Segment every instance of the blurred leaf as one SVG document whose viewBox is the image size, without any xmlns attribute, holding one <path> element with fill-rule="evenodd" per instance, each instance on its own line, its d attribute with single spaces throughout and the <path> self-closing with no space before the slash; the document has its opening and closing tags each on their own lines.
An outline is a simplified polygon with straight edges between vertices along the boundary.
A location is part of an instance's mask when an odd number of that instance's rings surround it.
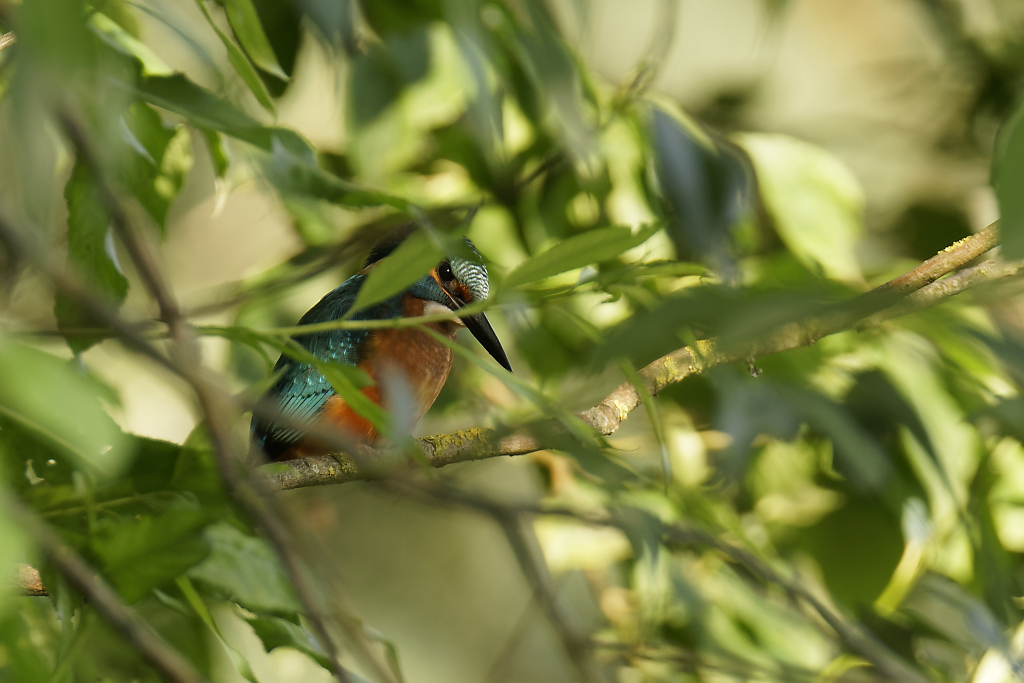
<svg viewBox="0 0 1024 683">
<path fill-rule="evenodd" d="M 222 31 L 211 15 L 204 0 L 196 0 L 196 3 L 202 12 L 209 25 L 215 32 L 226 50 L 230 64 L 246 84 L 259 103 L 271 114 L 275 113 L 274 105 L 264 84 L 246 56 L 224 31 Z M 247 4 L 245 0 L 232 0 L 227 7 L 230 22 L 231 16 L 231 5 L 236 4 Z M 266 42 L 260 27 L 260 34 Z M 236 37 L 239 31 L 235 30 Z M 276 67 L 276 58 L 273 63 Z M 269 51 L 269 43 L 266 46 Z M 253 56 L 250 51 L 249 56 Z"/>
<path fill-rule="evenodd" d="M 225 133 L 269 151 L 272 147 L 273 129 L 266 128 L 233 105 L 190 81 L 182 73 L 169 76 L 152 76 L 142 79 L 138 86 L 139 95 L 143 100 L 188 118 L 192 125 Z"/>
<path fill-rule="evenodd" d="M 671 114 L 659 107 L 653 107 L 651 124 L 657 173 L 660 189 L 672 211 L 673 218 L 667 229 L 680 258 L 693 253 L 699 254 L 717 267 L 731 273 L 730 231 L 749 202 L 751 191 L 741 152 L 715 140 L 694 121 L 679 114 Z"/>
<path fill-rule="evenodd" d="M 322 667 L 333 672 L 334 668 L 330 660 L 319 645 L 307 630 L 287 620 L 276 617 L 247 617 L 248 622 L 262 642 L 267 653 L 279 647 L 291 647 L 308 656 L 318 663 Z"/>
<path fill-rule="evenodd" d="M 701 338 L 718 337 L 718 350 L 727 351 L 736 346 L 760 340 L 766 335 L 778 331 L 782 325 L 800 321 L 825 311 L 837 298 L 837 292 L 823 283 L 811 281 L 802 283 L 801 287 L 768 290 L 740 289 L 709 285 L 685 288 L 662 298 L 650 309 L 639 312 L 609 330 L 604 346 L 599 349 L 597 360 L 601 363 L 613 358 L 626 357 L 640 366 L 683 345 L 683 332 L 696 331 Z"/>
<path fill-rule="evenodd" d="M 274 129 L 270 155 L 264 159 L 263 170 L 267 177 L 282 193 L 329 201 L 338 204 L 355 208 L 384 205 L 390 206 L 404 213 L 410 212 L 410 203 L 397 196 L 365 189 L 341 178 L 318 166 L 312 151 L 304 141 L 295 134 L 284 129 Z"/>
<path fill-rule="evenodd" d="M 4 484 L 0 483 L 0 576 L 8 577 L 7 583 L 19 574 L 19 565 L 29 562 L 29 539 L 26 533 L 9 514 L 7 508 L 7 497 L 12 495 Z M 16 601 L 26 599 L 17 595 L 5 586 L 0 592 L 0 623 L 4 620 L 12 604 L 11 597 Z M 0 664 L 0 673 L 4 669 Z"/>
<path fill-rule="evenodd" d="M 174 71 L 145 43 L 127 31 L 113 19 L 102 12 L 94 11 L 89 20 L 90 24 L 107 43 L 137 59 L 141 64 L 145 75 L 169 76 Z"/>
<path fill-rule="evenodd" d="M 202 584 L 257 614 L 295 614 L 301 610 L 290 582 L 273 550 L 263 539 L 247 535 L 228 523 L 218 523 L 206 529 L 205 536 L 210 548 L 210 554 L 204 561 L 188 570 L 188 577 Z"/>
<path fill-rule="evenodd" d="M 504 281 L 504 287 L 512 288 L 594 263 L 610 260 L 643 243 L 660 229 L 661 225 L 652 225 L 643 227 L 635 232 L 628 227 L 614 226 L 591 230 L 562 241 L 541 253 L 520 264 Z"/>
<path fill-rule="evenodd" d="M 89 171 L 82 163 L 76 163 L 65 188 L 65 197 L 68 208 L 68 260 L 81 275 L 92 293 L 119 306 L 127 295 L 128 283 L 117 260 L 117 255 L 105 208 Z M 75 303 L 63 295 L 57 295 L 55 303 L 55 314 L 59 328 L 91 327 L 93 319 Z M 68 344 L 75 353 L 79 353 L 102 339 L 97 336 L 65 334 Z"/>
<path fill-rule="evenodd" d="M 1024 104 L 1021 104 L 1013 115 L 1004 123 L 1000 133 L 993 162 L 992 177 L 1000 212 L 1000 243 L 1004 257 L 1008 259 L 1024 259 L 1024 178 Z"/>
<path fill-rule="evenodd" d="M 284 81 L 289 80 L 289 76 L 281 67 L 268 38 L 256 10 L 251 0 L 223 0 L 227 16 L 232 29 L 249 58 L 261 69 Z"/>
<path fill-rule="evenodd" d="M 358 3 L 362 15 L 375 33 L 386 38 L 396 34 L 404 34 L 417 29 L 423 25 L 443 17 L 443 3 L 439 0 L 362 0 Z"/>
<path fill-rule="evenodd" d="M 355 0 L 299 0 L 298 5 L 303 9 L 313 28 L 321 33 L 330 43 L 342 46 L 349 56 L 354 56 L 358 53 L 356 29 Z"/>
<path fill-rule="evenodd" d="M 227 654 L 239 675 L 252 683 L 259 683 L 244 655 L 229 642 L 223 635 L 206 605 L 187 577 L 178 575 L 176 582 L 179 589 L 196 614 L 219 641 Z"/>
<path fill-rule="evenodd" d="M 131 150 L 119 173 L 125 186 L 130 189 L 161 230 L 165 231 L 167 211 L 183 185 L 185 176 L 193 165 L 191 137 L 187 128 L 183 126 L 174 127 L 165 125 L 157 112 L 141 102 L 133 102 L 126 115 L 123 135 Z"/>
<path fill-rule="evenodd" d="M 206 129 L 202 131 L 207 144 L 207 146 L 214 169 L 215 174 L 219 180 L 223 180 L 229 165 L 229 161 L 224 148 L 222 137 L 218 132 Z"/>
<path fill-rule="evenodd" d="M 885 506 L 880 500 L 853 496 L 841 507 L 831 512 L 801 534 L 803 548 L 811 555 L 820 567 L 826 583 L 832 595 L 849 606 L 857 608 L 870 606 L 885 588 L 902 555 L 903 541 L 899 515 Z"/>
<path fill-rule="evenodd" d="M 921 620 L 969 653 L 978 655 L 986 649 L 993 648 L 1003 652 L 1010 652 L 1002 624 L 983 603 L 949 578 L 929 572 L 919 580 L 902 606 L 902 610 Z"/>
<path fill-rule="evenodd" d="M 399 245 L 388 257 L 377 262 L 367 275 L 359 289 L 355 301 L 345 316 L 350 318 L 353 314 L 373 304 L 387 299 L 405 290 L 439 264 L 447 256 L 440 243 L 425 230 L 416 230 Z"/>
<path fill-rule="evenodd" d="M 143 79 L 139 86 L 139 96 L 146 101 L 189 118 L 193 125 L 227 134 L 271 153 L 265 160 L 263 167 L 268 177 L 282 192 L 301 194 L 355 207 L 361 207 L 387 204 L 404 211 L 408 209 L 408 203 L 402 199 L 382 193 L 365 190 L 319 167 L 313 150 L 301 136 L 289 129 L 263 126 L 233 105 L 191 82 L 181 74 L 170 77 L 152 77 Z"/>
<path fill-rule="evenodd" d="M 93 526 L 90 541 L 92 552 L 99 558 L 104 573 L 128 602 L 136 602 L 154 588 L 163 585 L 202 560 L 211 550 L 202 533 L 210 518 L 209 514 L 194 503 L 179 499 L 159 512 L 132 517 L 104 518 Z"/>
<path fill-rule="evenodd" d="M 8 340 L 0 340 L 0 389 L 0 415 L 12 421 L 36 439 L 70 458 L 77 467 L 104 481 L 116 476 L 126 464 L 131 451 L 131 443 L 101 407 L 100 397 L 107 395 L 107 389 L 68 362 L 42 352 Z"/>
<path fill-rule="evenodd" d="M 852 485 L 861 490 L 878 490 L 885 485 L 892 470 L 892 465 L 886 452 L 858 425 L 849 412 L 820 393 L 791 386 L 776 385 L 775 389 L 812 427 L 828 436 L 832 441 L 842 472 L 850 478 Z"/>
<path fill-rule="evenodd" d="M 744 134 L 736 138 L 737 143 L 749 154 L 755 168 L 762 199 L 780 236 L 792 253 L 810 266 L 817 266 L 827 277 L 859 283 L 862 278 L 856 255 L 856 248 L 862 233 L 863 192 L 855 177 L 837 158 L 820 148 L 794 138 L 773 134 Z"/>
<path fill-rule="evenodd" d="M 405 88 L 423 78 L 428 72 L 431 62 L 431 56 L 426 27 L 420 27 L 413 31 L 389 37 L 384 44 L 375 45 L 365 54 L 358 56 L 353 65 L 350 88 L 353 95 L 351 102 L 353 131 L 357 131 L 373 122 L 390 106 L 396 101 Z"/>
</svg>

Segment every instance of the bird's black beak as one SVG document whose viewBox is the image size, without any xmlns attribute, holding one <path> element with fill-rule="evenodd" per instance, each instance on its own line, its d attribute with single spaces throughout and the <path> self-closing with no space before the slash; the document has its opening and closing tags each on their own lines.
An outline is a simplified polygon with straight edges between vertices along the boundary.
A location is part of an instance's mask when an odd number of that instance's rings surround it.
<svg viewBox="0 0 1024 683">
<path fill-rule="evenodd" d="M 510 372 L 513 371 L 499 340 L 483 312 L 469 316 L 459 316 L 461 320 L 487 352 L 503 367 Z M 457 314 L 459 309 L 467 304 L 460 295 L 449 285 L 440 282 L 442 291 L 448 296 L 450 301 L 449 306 Z"/>
<path fill-rule="evenodd" d="M 502 366 L 510 372 L 513 371 L 501 344 L 483 312 L 478 314 L 461 318 L 465 325 L 488 353 Z"/>
</svg>

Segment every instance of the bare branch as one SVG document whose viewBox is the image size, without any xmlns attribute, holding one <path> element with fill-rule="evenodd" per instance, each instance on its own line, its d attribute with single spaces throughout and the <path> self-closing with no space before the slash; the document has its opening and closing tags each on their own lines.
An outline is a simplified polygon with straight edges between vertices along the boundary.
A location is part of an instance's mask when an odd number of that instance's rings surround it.
<svg viewBox="0 0 1024 683">
<path fill-rule="evenodd" d="M 826 336 L 851 329 L 862 319 L 873 324 L 939 303 L 971 287 L 1015 274 L 1022 265 L 991 260 L 942 280 L 937 279 L 963 266 L 997 245 L 997 222 L 978 233 L 958 242 L 913 269 L 854 299 L 827 315 L 785 325 L 765 337 L 725 348 L 717 339 L 700 340 L 692 347 L 678 349 L 650 363 L 638 373 L 645 390 L 654 396 L 666 387 L 715 366 L 772 354 L 809 345 Z M 552 439 L 541 438 L 538 434 L 561 435 L 565 429 L 557 423 L 551 422 L 506 432 L 493 429 L 473 429 L 418 439 L 417 443 L 431 466 L 439 468 L 449 464 L 496 457 L 521 455 L 551 447 Z M 361 467 L 350 455 L 337 453 L 310 457 L 263 467 L 272 487 L 281 490 L 378 478 L 387 473 L 378 468 Z M 627 382 L 619 386 L 597 405 L 582 412 L 577 416 L 600 435 L 611 435 L 642 402 L 642 396 L 635 383 Z"/>
</svg>

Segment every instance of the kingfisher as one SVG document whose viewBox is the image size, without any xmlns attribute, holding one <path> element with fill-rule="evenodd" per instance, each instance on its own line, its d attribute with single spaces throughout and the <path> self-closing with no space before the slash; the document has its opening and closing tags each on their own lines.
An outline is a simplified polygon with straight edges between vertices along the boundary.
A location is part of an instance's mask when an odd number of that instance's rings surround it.
<svg viewBox="0 0 1024 683">
<path fill-rule="evenodd" d="M 355 366 L 369 375 L 374 384 L 360 389 L 370 400 L 393 413 L 403 411 L 416 423 L 434 402 L 450 373 L 454 354 L 449 347 L 420 328 L 410 327 L 354 330 L 342 329 L 294 335 L 293 340 L 321 360 Z M 459 256 L 449 256 L 403 292 L 355 313 L 351 320 L 381 320 L 454 311 L 452 318 L 423 325 L 452 341 L 460 328 L 466 327 L 497 362 L 511 373 L 511 366 L 493 329 L 483 313 L 458 317 L 458 310 L 471 302 L 485 300 L 488 295 L 488 272 L 481 256 L 469 239 L 464 237 L 465 248 Z M 378 444 L 381 436 L 370 421 L 351 408 L 316 367 L 282 354 L 273 370 L 282 374 L 265 397 L 293 422 L 303 422 L 339 429 L 345 436 L 370 445 Z M 349 312 L 368 273 L 397 248 L 411 230 L 407 228 L 395 232 L 374 247 L 362 269 L 326 295 L 298 321 L 299 326 L 342 319 Z M 328 447 L 304 435 L 294 424 L 285 425 L 268 418 L 254 416 L 251 424 L 252 442 L 272 460 L 287 460 L 328 451 Z"/>
</svg>

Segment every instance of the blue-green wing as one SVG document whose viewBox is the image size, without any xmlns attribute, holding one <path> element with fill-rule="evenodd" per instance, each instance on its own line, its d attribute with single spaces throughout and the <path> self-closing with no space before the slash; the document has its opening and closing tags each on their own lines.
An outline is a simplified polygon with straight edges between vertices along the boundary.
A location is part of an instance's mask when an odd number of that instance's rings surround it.
<svg viewBox="0 0 1024 683">
<path fill-rule="evenodd" d="M 296 422 L 308 422 L 314 420 L 334 391 L 329 382 L 313 365 L 297 361 L 283 354 L 275 365 L 274 373 L 284 373 L 267 394 L 281 412 Z M 369 332 L 362 330 L 335 330 L 304 335 L 297 335 L 293 338 L 307 350 L 324 361 L 358 365 L 360 348 Z M 363 279 L 363 275 L 356 275 L 328 294 L 300 319 L 299 325 L 332 321 L 343 317 L 351 307 Z M 302 438 L 301 432 L 292 426 L 282 424 L 272 419 L 254 416 L 251 425 L 253 440 L 273 460 L 300 442 Z"/>
</svg>

